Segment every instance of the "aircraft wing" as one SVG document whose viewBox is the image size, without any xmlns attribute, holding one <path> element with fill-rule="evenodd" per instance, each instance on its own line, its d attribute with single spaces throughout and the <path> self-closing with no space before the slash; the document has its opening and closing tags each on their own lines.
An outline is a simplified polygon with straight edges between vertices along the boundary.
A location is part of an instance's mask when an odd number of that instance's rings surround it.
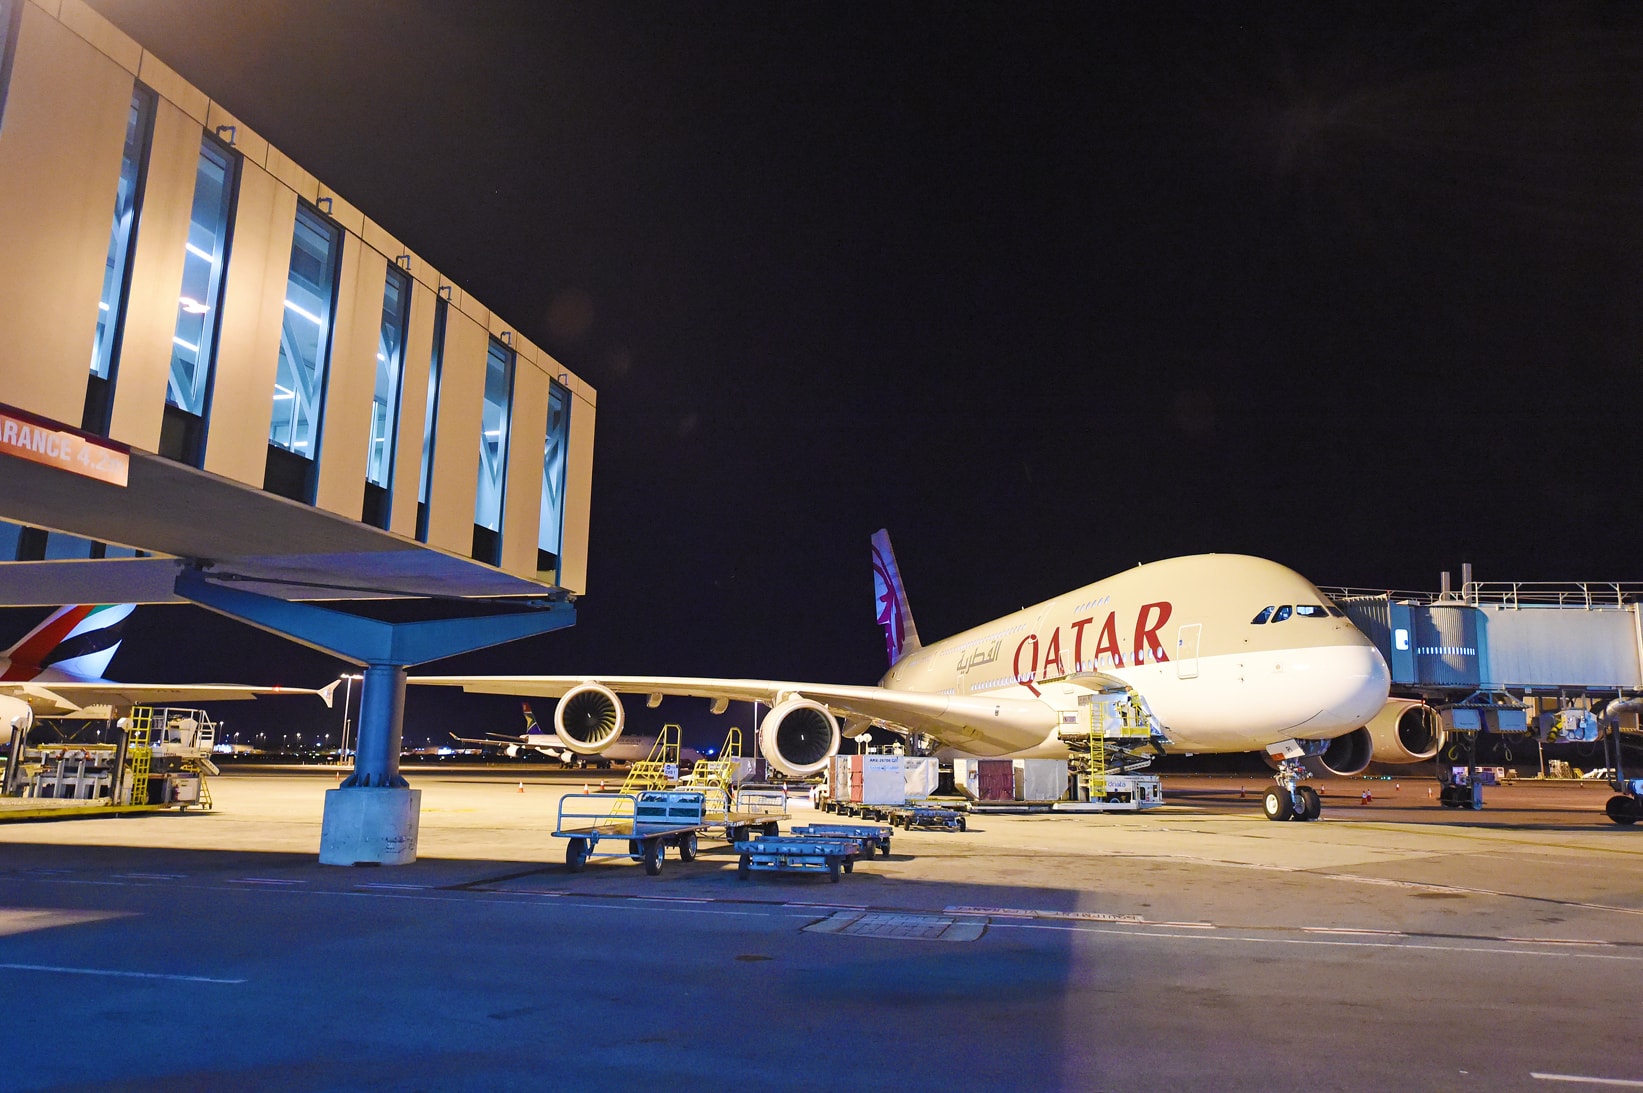
<svg viewBox="0 0 1643 1093">
<path fill-rule="evenodd" d="M 531 697 L 559 697 L 584 682 L 598 682 L 616 693 L 694 697 L 763 703 L 773 706 L 790 697 L 808 698 L 851 720 L 875 722 L 899 731 L 926 733 L 954 746 L 984 736 L 991 726 L 1016 728 L 1026 724 L 1042 734 L 1056 726 L 1057 715 L 1048 705 L 1034 700 L 970 697 L 896 690 L 873 686 L 851 686 L 788 681 L 676 677 L 599 676 L 411 676 L 409 684 L 459 687 L 468 692 Z"/>
<path fill-rule="evenodd" d="M 124 708 L 134 705 L 162 706 L 166 705 L 252 699 L 262 695 L 316 695 L 331 707 L 335 683 L 319 689 L 229 684 L 170 684 L 126 683 L 102 680 L 90 681 L 69 681 L 54 680 L 42 682 L 18 682 L 0 683 L 0 694 L 26 701 L 39 716 L 65 716 L 93 707 Z"/>
</svg>

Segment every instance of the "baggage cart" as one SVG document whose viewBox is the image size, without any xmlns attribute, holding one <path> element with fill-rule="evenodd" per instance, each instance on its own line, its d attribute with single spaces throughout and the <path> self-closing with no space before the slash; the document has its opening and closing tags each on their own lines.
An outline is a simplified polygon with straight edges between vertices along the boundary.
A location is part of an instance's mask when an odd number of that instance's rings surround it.
<svg viewBox="0 0 1643 1093">
<path fill-rule="evenodd" d="M 753 871 L 826 872 L 832 882 L 837 883 L 842 872 L 852 872 L 855 857 L 861 852 L 861 840 L 791 836 L 766 836 L 738 842 L 734 845 L 739 854 L 738 879 L 747 880 Z"/>
<path fill-rule="evenodd" d="M 882 856 L 889 857 L 892 828 L 875 825 L 862 825 L 813 823 L 808 825 L 792 827 L 791 832 L 794 836 L 852 839 L 859 841 L 862 857 L 872 857 L 875 847 Z"/>
<path fill-rule="evenodd" d="M 697 857 L 698 838 L 709 828 L 720 826 L 723 821 L 708 818 L 705 808 L 705 795 L 700 791 L 676 791 L 660 790 L 626 794 L 567 794 L 561 797 L 554 837 L 567 838 L 566 865 L 571 872 L 581 872 L 591 857 L 626 858 L 643 863 L 646 875 L 660 875 L 668 846 L 675 849 L 681 861 L 692 861 Z M 621 850 L 599 850 L 601 842 L 619 842 Z"/>
</svg>

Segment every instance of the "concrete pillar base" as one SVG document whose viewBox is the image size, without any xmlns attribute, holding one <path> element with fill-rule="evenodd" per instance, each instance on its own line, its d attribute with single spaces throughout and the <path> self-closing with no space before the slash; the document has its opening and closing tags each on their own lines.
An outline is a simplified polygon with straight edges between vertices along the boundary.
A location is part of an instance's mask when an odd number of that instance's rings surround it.
<svg viewBox="0 0 1643 1093">
<path fill-rule="evenodd" d="M 319 858 L 320 864 L 350 866 L 362 864 L 403 865 L 416 861 L 421 790 L 406 788 L 356 787 L 331 789 L 326 792 Z"/>
</svg>

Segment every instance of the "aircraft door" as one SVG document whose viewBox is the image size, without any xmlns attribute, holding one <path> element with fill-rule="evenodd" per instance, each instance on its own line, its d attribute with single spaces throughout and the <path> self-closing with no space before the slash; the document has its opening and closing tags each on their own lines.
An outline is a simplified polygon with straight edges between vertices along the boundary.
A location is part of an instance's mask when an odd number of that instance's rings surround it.
<svg viewBox="0 0 1643 1093">
<path fill-rule="evenodd" d="M 1201 623 L 1183 624 L 1178 631 L 1176 658 L 1179 679 L 1195 678 L 1198 674 L 1198 662 L 1201 628 Z"/>
</svg>

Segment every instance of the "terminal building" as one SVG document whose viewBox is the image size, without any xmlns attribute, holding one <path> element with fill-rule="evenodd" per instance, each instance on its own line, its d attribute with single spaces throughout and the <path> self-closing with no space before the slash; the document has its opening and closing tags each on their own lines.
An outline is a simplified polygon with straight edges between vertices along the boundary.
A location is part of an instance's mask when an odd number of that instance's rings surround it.
<svg viewBox="0 0 1643 1093">
<path fill-rule="evenodd" d="M 364 785 L 397 789 L 398 723 L 405 665 L 568 624 L 586 584 L 596 391 L 457 283 L 460 272 L 435 269 L 389 226 L 381 225 L 80 0 L 0 0 L 0 463 L 0 606 L 100 602 L 197 602 L 367 665 L 366 700 L 393 729 Z M 431 596 L 531 600 L 536 609 L 407 636 L 338 637 L 338 613 L 310 601 Z"/>
</svg>

